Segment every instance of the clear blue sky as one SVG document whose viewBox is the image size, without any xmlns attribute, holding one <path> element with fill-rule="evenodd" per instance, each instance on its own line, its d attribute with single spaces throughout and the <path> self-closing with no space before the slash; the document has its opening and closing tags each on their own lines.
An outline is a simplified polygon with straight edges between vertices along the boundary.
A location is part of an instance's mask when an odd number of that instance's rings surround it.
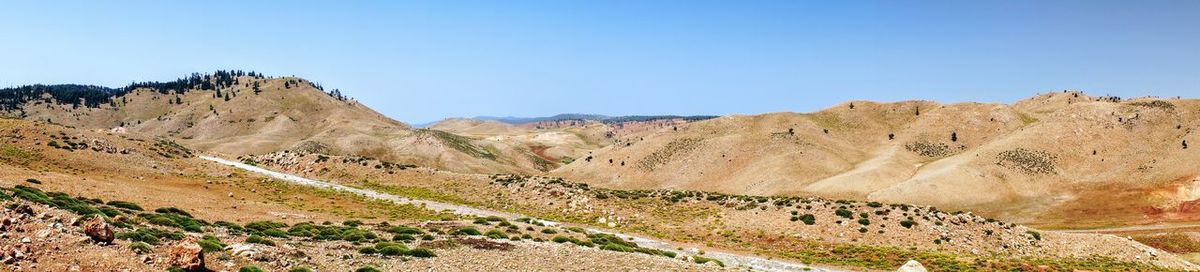
<svg viewBox="0 0 1200 272">
<path fill-rule="evenodd" d="M 256 70 L 271 75 L 297 75 L 336 88 L 393 118 L 417 124 L 451 116 L 541 116 L 559 113 L 640 114 L 710 114 L 812 111 L 849 99 L 1011 102 L 1044 91 L 1072 88 L 1102 95 L 1200 97 L 1200 1 L 605 1 L 258 1 L 252 4 L 241 1 L 5 1 L 0 7 L 0 86 L 40 83 L 78 83 L 121 86 L 135 80 L 169 80 L 189 73 L 226 69 Z"/>
</svg>

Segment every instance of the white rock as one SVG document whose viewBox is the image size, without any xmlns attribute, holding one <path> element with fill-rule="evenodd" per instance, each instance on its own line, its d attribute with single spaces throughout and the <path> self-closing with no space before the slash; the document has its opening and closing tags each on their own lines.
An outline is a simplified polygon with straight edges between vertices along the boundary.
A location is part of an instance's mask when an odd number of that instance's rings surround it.
<svg viewBox="0 0 1200 272">
<path fill-rule="evenodd" d="M 926 272 L 928 271 L 922 264 L 915 260 L 910 260 L 907 262 L 896 271 L 899 272 Z"/>
</svg>

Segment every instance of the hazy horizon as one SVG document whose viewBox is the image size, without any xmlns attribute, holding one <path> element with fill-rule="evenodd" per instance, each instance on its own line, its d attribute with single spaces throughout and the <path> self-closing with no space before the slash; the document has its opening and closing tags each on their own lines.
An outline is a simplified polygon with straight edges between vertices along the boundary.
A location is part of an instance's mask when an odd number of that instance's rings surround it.
<svg viewBox="0 0 1200 272">
<path fill-rule="evenodd" d="M 1074 1 L 1047 3 L 1029 1 L 809 2 L 780 1 L 735 4 L 715 1 L 605 2 L 598 3 L 535 1 L 500 3 L 428 2 L 362 2 L 348 3 L 292 2 L 128 2 L 41 1 L 8 3 L 0 13 L 0 31 L 9 42 L 0 44 L 0 86 L 69 83 L 122 86 L 132 81 L 167 81 L 190 73 L 229 69 L 251 70 L 277 76 L 296 75 L 337 89 L 388 116 L 415 125 L 452 117 L 499 116 L 536 117 L 567 113 L 618 115 L 727 115 L 784 111 L 809 112 L 848 100 L 896 101 L 915 99 L 949 103 L 970 101 L 1007 103 L 1048 91 L 1078 89 L 1095 95 L 1193 97 L 1200 91 L 1200 16 L 1200 1 L 1156 1 L 1129 5 L 1113 1 Z"/>
</svg>

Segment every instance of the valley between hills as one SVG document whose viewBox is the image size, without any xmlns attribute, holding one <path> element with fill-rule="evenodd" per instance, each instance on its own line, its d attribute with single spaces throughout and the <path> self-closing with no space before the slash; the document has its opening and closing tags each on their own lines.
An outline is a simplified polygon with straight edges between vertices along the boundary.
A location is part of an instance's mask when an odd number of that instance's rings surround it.
<svg viewBox="0 0 1200 272">
<path fill-rule="evenodd" d="M 234 270 L 295 271 L 561 271 L 565 270 L 672 271 L 716 270 L 819 271 L 1185 271 L 1200 270 L 1200 229 L 1194 226 L 1200 216 L 1200 150 L 1187 144 L 1199 141 L 1200 99 L 1095 97 L 1079 91 L 1057 91 L 1035 95 L 1011 104 L 848 101 L 816 112 L 718 116 L 608 116 L 572 114 L 540 118 L 451 118 L 419 128 L 386 117 L 335 90 L 302 78 L 269 76 L 245 71 L 219 71 L 166 82 L 142 82 L 119 88 L 78 85 L 33 85 L 0 90 L 0 198 L 6 207 L 0 217 L 0 256 L 7 270 L 60 271 Z"/>
</svg>

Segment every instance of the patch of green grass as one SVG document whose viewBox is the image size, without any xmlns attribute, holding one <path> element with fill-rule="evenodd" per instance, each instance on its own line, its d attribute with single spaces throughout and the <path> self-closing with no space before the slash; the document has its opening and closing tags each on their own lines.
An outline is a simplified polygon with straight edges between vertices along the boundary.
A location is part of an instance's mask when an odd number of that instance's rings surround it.
<svg viewBox="0 0 1200 272">
<path fill-rule="evenodd" d="M 135 211 L 143 211 L 143 208 L 136 204 L 131 202 L 119 201 L 108 201 L 107 205 L 123 209 Z"/>
<path fill-rule="evenodd" d="M 261 244 L 263 245 L 274 246 L 275 244 L 276 243 L 268 238 L 264 238 L 260 236 L 254 235 L 250 235 L 250 236 L 246 238 L 245 242 L 248 243 Z"/>
<path fill-rule="evenodd" d="M 173 232 L 152 228 L 147 228 L 143 227 L 130 232 L 120 232 L 115 235 L 115 239 L 121 239 L 136 242 L 143 242 L 152 245 L 157 245 L 164 240 L 179 240 L 183 238 L 185 234 L 178 232 Z"/>
</svg>

